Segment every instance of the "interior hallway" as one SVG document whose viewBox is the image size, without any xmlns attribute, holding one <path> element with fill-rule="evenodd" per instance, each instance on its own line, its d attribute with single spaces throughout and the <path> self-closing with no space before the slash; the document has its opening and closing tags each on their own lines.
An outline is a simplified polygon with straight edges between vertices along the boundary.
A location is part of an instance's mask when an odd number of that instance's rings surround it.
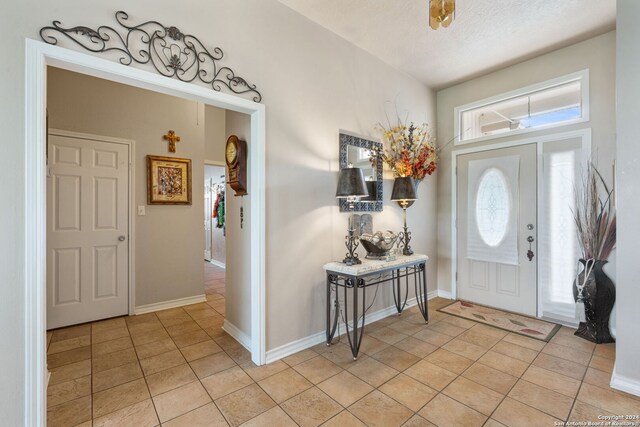
<svg viewBox="0 0 640 427">
<path fill-rule="evenodd" d="M 221 329 L 224 316 L 218 309 L 225 297 L 219 291 L 209 294 L 205 303 L 138 316 L 124 317 L 58 330 L 48 334 L 48 362 L 52 373 L 48 396 L 48 426 L 91 426 L 132 426 L 235 426 L 243 424 L 257 426 L 341 426 L 480 426 L 523 425 L 552 426 L 555 420 L 597 421 L 597 415 L 640 414 L 640 399 L 607 387 L 615 357 L 615 345 L 596 345 L 571 335 L 573 330 L 563 327 L 549 344 L 435 311 L 451 301 L 438 298 L 429 302 L 431 322 L 425 325 L 416 307 L 367 326 L 359 360 L 353 362 L 345 339 L 329 348 L 323 343 L 266 366 L 255 367 L 248 352 Z M 216 287 L 212 277 L 209 289 Z"/>
</svg>

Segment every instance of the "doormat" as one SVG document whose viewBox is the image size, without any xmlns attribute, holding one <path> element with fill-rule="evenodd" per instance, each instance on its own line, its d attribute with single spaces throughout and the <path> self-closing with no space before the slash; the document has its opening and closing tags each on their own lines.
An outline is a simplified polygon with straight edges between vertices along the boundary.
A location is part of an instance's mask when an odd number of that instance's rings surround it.
<svg viewBox="0 0 640 427">
<path fill-rule="evenodd" d="M 555 334 L 560 329 L 561 325 L 537 319 L 484 306 L 463 301 L 457 301 L 447 306 L 438 309 L 438 311 L 455 316 L 471 320 L 501 329 L 543 341 L 548 342 Z"/>
</svg>

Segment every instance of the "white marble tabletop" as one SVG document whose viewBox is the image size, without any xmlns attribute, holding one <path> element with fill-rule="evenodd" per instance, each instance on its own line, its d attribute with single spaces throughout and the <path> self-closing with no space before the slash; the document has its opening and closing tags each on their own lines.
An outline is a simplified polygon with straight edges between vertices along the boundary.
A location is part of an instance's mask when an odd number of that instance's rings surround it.
<svg viewBox="0 0 640 427">
<path fill-rule="evenodd" d="M 420 254 L 415 254 L 408 256 L 400 255 L 396 255 L 396 259 L 392 261 L 378 260 L 361 259 L 362 263 L 360 264 L 349 266 L 341 262 L 334 262 L 328 263 L 323 266 L 323 270 L 354 276 L 360 276 L 381 271 L 401 268 L 408 265 L 412 265 L 422 261 L 426 261 L 430 258 L 426 255 Z"/>
</svg>

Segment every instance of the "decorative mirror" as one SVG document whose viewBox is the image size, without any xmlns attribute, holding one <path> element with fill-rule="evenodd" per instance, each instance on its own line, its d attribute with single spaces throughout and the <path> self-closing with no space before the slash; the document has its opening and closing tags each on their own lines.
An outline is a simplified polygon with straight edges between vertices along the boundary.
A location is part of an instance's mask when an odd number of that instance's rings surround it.
<svg viewBox="0 0 640 427">
<path fill-rule="evenodd" d="M 354 211 L 359 212 L 383 211 L 383 205 L 382 162 L 376 162 L 372 165 L 371 158 L 372 152 L 379 152 L 382 148 L 382 143 L 342 133 L 339 136 L 340 146 L 339 161 L 340 169 L 346 168 L 350 164 L 354 167 L 360 167 L 363 171 L 366 183 L 369 194 L 369 198 L 363 198 L 356 202 L 354 207 Z M 339 199 L 340 212 L 349 212 L 348 203 L 346 199 Z"/>
</svg>

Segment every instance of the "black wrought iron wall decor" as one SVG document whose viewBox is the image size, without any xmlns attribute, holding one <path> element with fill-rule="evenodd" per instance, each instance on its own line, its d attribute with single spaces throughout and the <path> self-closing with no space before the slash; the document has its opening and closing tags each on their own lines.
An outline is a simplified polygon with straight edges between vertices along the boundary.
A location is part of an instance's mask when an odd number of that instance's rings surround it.
<svg viewBox="0 0 640 427">
<path fill-rule="evenodd" d="M 355 202 L 354 209 L 355 212 L 379 212 L 383 210 L 383 171 L 382 162 L 371 163 L 369 155 L 373 152 L 380 151 L 383 145 L 379 142 L 369 140 L 343 133 L 339 133 L 339 163 L 340 169 L 346 168 L 350 163 L 354 166 L 362 167 L 366 167 L 365 178 L 369 194 L 368 198 Z M 347 199 L 338 199 L 341 213 L 349 211 Z"/>
<path fill-rule="evenodd" d="M 59 42 L 57 35 L 63 35 L 89 52 L 113 54 L 122 65 L 141 64 L 151 64 L 160 74 L 186 82 L 191 82 L 197 79 L 210 86 L 217 91 L 227 90 L 234 94 L 251 96 L 254 102 L 261 102 L 262 96 L 254 84 L 248 83 L 244 78 L 237 76 L 233 70 L 226 66 L 221 66 L 220 61 L 223 57 L 223 51 L 217 46 L 210 52 L 197 37 L 184 33 L 174 26 L 166 26 L 156 21 L 149 21 L 136 25 L 129 24 L 129 15 L 123 11 L 117 11 L 114 18 L 124 29 L 123 34 L 109 26 L 101 26 L 95 29 L 84 26 L 63 28 L 60 21 L 53 21 L 51 26 L 42 27 L 39 34 L 44 42 L 55 45 Z"/>
</svg>

